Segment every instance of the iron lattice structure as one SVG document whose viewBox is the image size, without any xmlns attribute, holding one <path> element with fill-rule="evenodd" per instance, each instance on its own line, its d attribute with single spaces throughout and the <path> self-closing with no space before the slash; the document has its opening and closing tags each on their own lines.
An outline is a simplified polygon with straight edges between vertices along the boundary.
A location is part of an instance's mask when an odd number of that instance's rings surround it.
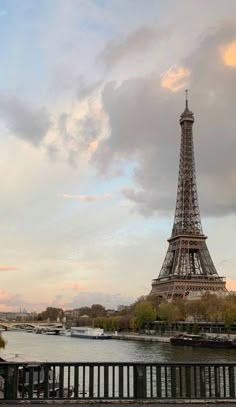
<svg viewBox="0 0 236 407">
<path fill-rule="evenodd" d="M 224 278 L 219 276 L 214 265 L 207 247 L 206 242 L 207 237 L 203 233 L 198 202 L 195 168 L 193 137 L 192 129 L 194 121 L 194 116 L 188 107 L 188 101 L 186 97 L 186 106 L 184 111 L 180 117 L 181 133 L 181 141 L 179 171 L 176 207 L 173 227 L 171 236 L 169 240 L 169 246 L 158 278 L 152 281 L 152 289 L 150 295 L 173 299 L 177 297 L 184 297 L 194 292 L 217 291 L 226 291 Z"/>
</svg>

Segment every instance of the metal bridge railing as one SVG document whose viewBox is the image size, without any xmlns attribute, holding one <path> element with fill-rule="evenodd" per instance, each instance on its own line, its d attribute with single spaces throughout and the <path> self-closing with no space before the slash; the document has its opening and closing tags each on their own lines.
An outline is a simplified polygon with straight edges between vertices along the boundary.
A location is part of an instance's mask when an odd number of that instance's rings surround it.
<svg viewBox="0 0 236 407">
<path fill-rule="evenodd" d="M 165 400 L 169 399 L 196 400 L 201 399 L 208 400 L 223 400 L 236 398 L 236 363 L 218 364 L 189 363 L 91 363 L 11 363 L 0 363 L 0 401 L 11 400 L 44 400 L 61 399 L 65 400 L 78 399 L 103 399 L 107 400 L 118 399 L 136 399 L 145 400 L 160 399 Z"/>
</svg>

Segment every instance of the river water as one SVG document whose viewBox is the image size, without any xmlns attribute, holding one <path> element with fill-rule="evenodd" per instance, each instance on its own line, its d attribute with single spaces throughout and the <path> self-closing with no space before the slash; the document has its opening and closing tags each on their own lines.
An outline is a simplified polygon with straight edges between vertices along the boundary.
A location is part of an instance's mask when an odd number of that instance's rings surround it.
<svg viewBox="0 0 236 407">
<path fill-rule="evenodd" d="M 97 340 L 59 336 L 29 333 L 24 331 L 5 331 L 2 335 L 7 342 L 5 350 L 0 350 L 0 357 L 14 360 L 14 356 L 17 355 L 23 360 L 57 362 L 139 362 L 179 362 L 236 362 L 236 349 L 210 349 L 202 348 L 198 349 L 189 347 L 177 347 L 168 343 L 150 342 L 125 341 L 121 340 Z"/>
</svg>

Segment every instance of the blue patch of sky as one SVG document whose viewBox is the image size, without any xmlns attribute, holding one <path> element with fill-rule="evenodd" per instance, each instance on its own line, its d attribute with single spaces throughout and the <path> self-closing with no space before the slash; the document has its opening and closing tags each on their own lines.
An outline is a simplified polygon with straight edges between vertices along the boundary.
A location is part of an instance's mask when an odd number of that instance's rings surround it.
<svg viewBox="0 0 236 407">
<path fill-rule="evenodd" d="M 87 173 L 87 176 L 76 185 L 75 183 L 71 183 L 67 190 L 62 191 L 64 194 L 75 195 L 93 195 L 98 197 L 99 202 L 106 198 L 106 194 L 111 194 L 109 201 L 113 206 L 115 202 L 125 199 L 122 193 L 122 189 L 132 184 L 133 171 L 135 164 L 130 164 L 125 167 L 122 172 L 119 176 L 106 179 L 96 175 Z M 81 201 L 75 198 L 73 199 L 66 199 L 62 197 L 62 194 L 59 194 L 59 199 L 65 199 L 66 203 L 64 207 L 63 214 L 62 216 L 67 216 L 67 215 L 78 211 L 78 206 L 80 205 L 84 206 L 90 203 Z M 90 202 L 91 205 L 96 205 L 96 202 Z"/>
<path fill-rule="evenodd" d="M 0 17 L 0 54 L 1 58 L 0 75 L 0 92 L 10 92 L 38 100 L 47 94 L 54 68 L 56 63 L 60 64 L 62 58 L 67 51 L 60 48 L 62 44 L 82 52 L 83 64 L 87 70 L 92 63 L 107 41 L 123 31 L 127 33 L 136 26 L 145 24 L 152 16 L 150 9 L 143 0 L 112 2 L 104 0 L 91 1 L 101 12 L 97 14 L 88 14 L 90 2 L 82 3 L 82 10 L 79 6 L 81 2 L 72 0 L 67 3 L 53 0 L 42 0 L 38 1 L 26 0 L 14 0 L 10 1 L 0 0 L 0 16 L 2 10 L 2 17 Z M 66 26 L 71 23 L 63 13 L 63 5 L 66 9 L 68 4 L 75 10 L 71 26 Z M 52 55 L 50 55 L 50 50 L 43 49 L 47 41 L 47 36 L 51 36 L 51 29 L 55 38 L 49 38 L 49 47 L 51 47 Z M 155 2 L 151 1 L 150 5 L 154 14 L 158 14 Z M 60 31 L 59 21 L 66 38 L 60 37 Z M 83 7 L 88 9 L 83 15 Z M 55 41 L 55 51 L 53 47 L 53 41 Z M 61 13 L 61 19 L 56 17 Z M 78 52 L 78 59 L 82 54 Z"/>
<path fill-rule="evenodd" d="M 107 179 L 95 177 L 89 187 L 93 192 L 94 193 L 100 193 L 100 194 L 108 192 L 113 193 L 117 192 L 118 196 L 119 195 L 122 189 L 128 187 L 133 184 L 133 174 L 136 163 L 134 162 L 126 165 L 122 169 L 122 171 L 118 176 Z"/>
<path fill-rule="evenodd" d="M 130 238 L 137 238 L 147 236 L 157 235 L 162 237 L 167 240 L 171 234 L 171 230 L 173 221 L 167 218 L 160 217 L 155 215 L 149 217 L 145 217 L 140 214 L 132 212 L 130 214 L 129 221 L 122 225 L 117 232 L 117 236 L 123 239 Z"/>
<path fill-rule="evenodd" d="M 120 24 L 124 23 L 127 26 L 140 23 L 140 21 L 153 21 L 157 22 L 161 16 L 161 11 L 165 5 L 165 0 L 148 0 L 148 2 L 145 0 L 118 0 L 114 1 L 106 0 L 94 0 L 94 2 L 102 8 L 110 11 L 110 13 L 117 17 L 117 21 L 123 14 L 123 19 L 121 19 Z"/>
<path fill-rule="evenodd" d="M 63 192 L 72 195 L 94 195 L 101 199 L 108 193 L 110 193 L 111 197 L 108 202 L 113 206 L 117 201 L 121 201 L 126 199 L 121 191 L 125 188 L 133 186 L 133 175 L 134 169 L 137 164 L 135 161 L 127 165 L 123 168 L 123 172 L 119 176 L 107 179 L 95 176 L 89 176 L 89 182 L 87 177 L 82 182 L 80 181 L 78 188 L 74 185 L 70 185 L 72 189 Z M 173 223 L 173 218 L 174 214 L 169 215 L 171 217 L 161 216 L 155 213 L 151 216 L 144 216 L 135 210 L 135 203 L 132 209 L 132 201 L 131 206 L 127 209 L 130 213 L 129 221 L 119 229 L 118 234 L 122 236 L 136 236 L 154 233 L 159 233 L 166 239 L 170 237 Z M 78 211 L 78 206 L 91 205 L 97 205 L 97 202 L 82 202 L 76 199 L 68 199 L 63 212 L 63 217 Z"/>
<path fill-rule="evenodd" d="M 88 21 L 84 21 L 80 26 L 81 29 L 85 30 L 90 33 L 91 32 L 93 32 L 99 35 L 101 41 L 107 41 L 112 35 L 114 31 L 113 30 L 112 26 L 109 24 L 108 24 L 102 20 L 100 22 L 90 21 L 86 20 Z"/>
<path fill-rule="evenodd" d="M 28 96 L 40 90 L 46 74 L 43 55 L 43 50 L 40 44 L 40 37 L 43 23 L 46 13 L 44 6 L 44 1 L 37 2 L 27 1 L 15 1 L 10 2 L 0 1 L 0 11 L 4 9 L 7 13 L 0 18 L 1 57 L 0 78 L 0 92 L 8 92 L 17 93 L 21 96 L 27 95 Z"/>
<path fill-rule="evenodd" d="M 101 199 L 107 194 L 111 194 L 110 200 L 113 201 L 120 200 L 122 196 L 121 190 L 126 186 L 130 179 L 125 176 L 121 176 L 114 179 L 106 180 L 97 179 L 89 180 L 84 180 L 82 183 L 80 180 L 79 186 L 73 185 L 73 189 L 66 191 L 65 190 L 65 194 L 78 195 L 92 195 L 96 196 Z M 69 205 L 70 211 L 76 210 L 81 201 L 74 199 L 69 200 Z M 84 204 L 82 201 L 81 203 L 83 206 Z"/>
<path fill-rule="evenodd" d="M 35 99 L 39 99 L 47 94 L 55 67 L 63 63 L 63 58 L 70 54 L 70 49 L 76 54 L 82 59 L 81 70 L 85 66 L 86 72 L 89 68 L 97 54 L 103 47 L 105 43 L 112 35 L 112 25 L 102 20 L 97 22 L 92 16 L 86 19 L 80 13 L 78 2 L 72 1 L 71 3 L 75 11 L 71 24 L 60 8 L 63 3 L 52 1 L 40 0 L 40 2 L 14 0 L 10 2 L 0 0 L 0 54 L 1 58 L 0 75 L 0 92 L 8 92 L 15 93 Z M 64 37 L 60 34 L 60 28 L 58 25 L 61 20 Z M 49 37 L 48 44 L 47 50 L 47 37 Z"/>
</svg>

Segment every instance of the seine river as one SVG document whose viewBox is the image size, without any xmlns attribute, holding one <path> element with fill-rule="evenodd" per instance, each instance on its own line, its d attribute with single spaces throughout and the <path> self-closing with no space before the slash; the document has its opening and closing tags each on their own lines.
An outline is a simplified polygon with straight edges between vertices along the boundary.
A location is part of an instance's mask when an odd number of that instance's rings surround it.
<svg viewBox="0 0 236 407">
<path fill-rule="evenodd" d="M 1 357 L 14 360 L 14 356 L 17 355 L 23 360 L 57 362 L 123 362 L 189 362 L 234 362 L 236 359 L 236 349 L 199 349 L 184 347 L 176 347 L 167 343 L 126 341 L 120 340 L 96 340 L 76 338 L 61 336 L 54 336 L 24 332 L 9 331 L 1 333 L 7 342 L 5 350 L 0 350 Z"/>
</svg>

